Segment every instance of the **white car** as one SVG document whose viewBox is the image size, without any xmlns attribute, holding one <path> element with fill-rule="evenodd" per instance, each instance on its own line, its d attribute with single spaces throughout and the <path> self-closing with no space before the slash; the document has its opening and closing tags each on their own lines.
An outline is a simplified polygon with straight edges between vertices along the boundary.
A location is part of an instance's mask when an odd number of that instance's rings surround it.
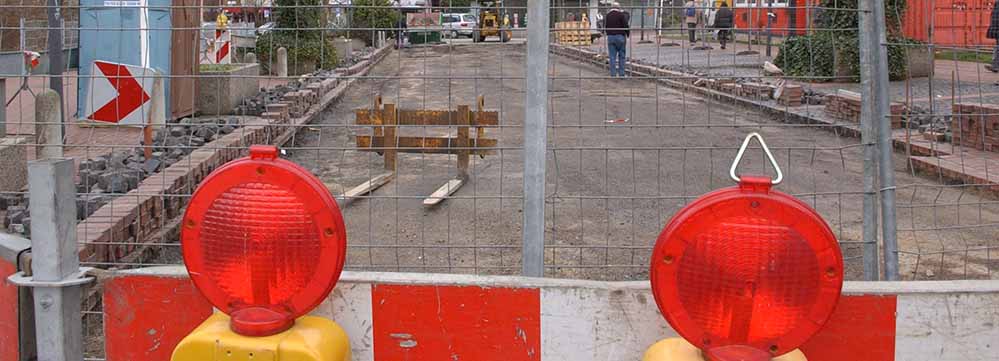
<svg viewBox="0 0 999 361">
<path fill-rule="evenodd" d="M 465 13 L 451 13 L 442 15 L 442 24 L 445 30 L 445 35 L 455 39 L 459 36 L 472 37 L 477 26 L 478 25 L 476 15 Z"/>
</svg>

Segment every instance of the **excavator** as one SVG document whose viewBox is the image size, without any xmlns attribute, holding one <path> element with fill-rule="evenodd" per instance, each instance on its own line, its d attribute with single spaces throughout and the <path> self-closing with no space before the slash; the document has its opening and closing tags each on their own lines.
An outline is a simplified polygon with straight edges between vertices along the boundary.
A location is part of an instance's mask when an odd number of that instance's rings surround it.
<svg viewBox="0 0 999 361">
<path fill-rule="evenodd" d="M 512 37 L 509 15 L 504 15 L 501 19 L 500 10 L 502 7 L 502 0 L 495 2 L 487 2 L 483 4 L 484 6 L 480 11 L 478 24 L 472 38 L 474 42 L 484 42 L 488 36 L 498 36 L 501 42 L 505 43 L 509 41 Z"/>
</svg>

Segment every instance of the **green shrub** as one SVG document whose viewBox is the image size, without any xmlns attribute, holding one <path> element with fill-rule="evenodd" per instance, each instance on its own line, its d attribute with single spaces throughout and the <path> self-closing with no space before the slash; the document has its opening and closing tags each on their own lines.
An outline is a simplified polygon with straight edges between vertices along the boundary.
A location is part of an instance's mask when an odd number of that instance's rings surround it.
<svg viewBox="0 0 999 361">
<path fill-rule="evenodd" d="M 796 36 L 788 38 L 781 46 L 780 52 L 774 61 L 777 66 L 783 69 L 786 75 L 798 77 L 813 77 L 817 81 L 832 80 L 836 73 L 837 66 L 842 72 L 838 75 L 851 77 L 855 82 L 860 80 L 860 65 L 857 0 L 823 0 L 821 12 L 817 15 L 816 24 L 817 30 L 806 36 Z M 885 4 L 888 33 L 888 48 L 889 76 L 891 80 L 903 80 L 907 73 L 907 63 L 906 48 L 921 43 L 901 36 L 901 23 L 907 7 L 907 0 L 886 0 Z"/>
<path fill-rule="evenodd" d="M 391 8 L 392 2 L 389 0 L 353 0 L 352 28 L 370 30 L 350 30 L 351 37 L 364 40 L 367 45 L 373 45 L 373 40 L 377 31 L 372 29 L 383 29 L 391 34 L 397 27 L 396 23 L 402 15 L 398 10 Z"/>
<path fill-rule="evenodd" d="M 277 19 L 277 27 L 269 33 L 259 36 L 256 43 L 256 53 L 261 64 L 265 69 L 277 60 L 271 58 L 281 46 L 288 50 L 288 60 L 289 72 L 293 72 L 296 64 L 314 63 L 318 67 L 324 69 L 334 69 L 337 64 L 337 54 L 330 35 L 325 34 L 322 18 L 325 9 L 321 0 L 275 0 L 275 15 Z"/>
</svg>

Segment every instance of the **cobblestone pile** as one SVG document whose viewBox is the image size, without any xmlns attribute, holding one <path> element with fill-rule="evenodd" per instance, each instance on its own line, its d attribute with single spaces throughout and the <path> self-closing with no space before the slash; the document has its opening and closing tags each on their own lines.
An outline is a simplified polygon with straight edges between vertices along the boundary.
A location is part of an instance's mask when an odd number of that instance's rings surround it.
<svg viewBox="0 0 999 361">
<path fill-rule="evenodd" d="M 322 94 L 336 86 L 338 83 L 338 76 L 334 70 L 319 70 L 283 85 L 279 85 L 270 89 L 262 89 L 253 97 L 244 99 L 241 105 L 237 107 L 234 113 L 240 115 L 261 116 L 268 111 L 268 105 L 280 103 L 284 101 L 287 94 L 301 91 L 307 89 L 311 86 L 315 88 L 318 86 L 326 90 Z"/>
<path fill-rule="evenodd" d="M 139 187 L 140 183 L 148 177 L 179 161 L 199 147 L 224 135 L 234 132 L 240 125 L 240 119 L 236 117 L 184 118 L 154 133 L 152 155 L 150 159 L 146 160 L 143 147 L 115 151 L 79 162 L 76 184 L 77 199 L 76 204 L 78 220 L 82 220 L 89 216 L 106 203 Z M 28 213 L 29 199 L 24 193 L 0 196 L 0 210 L 4 210 L 3 215 L 3 227 L 12 233 L 30 236 L 30 217 Z"/>
</svg>

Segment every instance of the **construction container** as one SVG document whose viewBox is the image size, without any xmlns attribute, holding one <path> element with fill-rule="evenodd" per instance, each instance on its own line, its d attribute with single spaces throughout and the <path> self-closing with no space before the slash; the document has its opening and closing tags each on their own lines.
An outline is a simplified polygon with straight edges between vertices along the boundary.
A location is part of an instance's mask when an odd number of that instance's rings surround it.
<svg viewBox="0 0 999 361">
<path fill-rule="evenodd" d="M 92 79 L 92 64 L 98 60 L 152 68 L 164 75 L 164 89 L 168 89 L 166 96 L 166 113 L 172 118 L 193 114 L 194 108 L 194 75 L 197 71 L 198 35 L 199 24 L 195 0 L 147 0 L 129 1 L 81 0 L 79 60 L 79 71 L 77 115 L 81 118 L 86 116 L 85 110 Z"/>
<path fill-rule="evenodd" d="M 981 47 L 991 47 L 996 45 L 995 40 L 985 38 L 989 24 L 992 8 L 997 0 L 914 0 L 909 2 L 902 26 L 903 34 L 907 37 L 941 46 L 970 48 Z"/>
</svg>

